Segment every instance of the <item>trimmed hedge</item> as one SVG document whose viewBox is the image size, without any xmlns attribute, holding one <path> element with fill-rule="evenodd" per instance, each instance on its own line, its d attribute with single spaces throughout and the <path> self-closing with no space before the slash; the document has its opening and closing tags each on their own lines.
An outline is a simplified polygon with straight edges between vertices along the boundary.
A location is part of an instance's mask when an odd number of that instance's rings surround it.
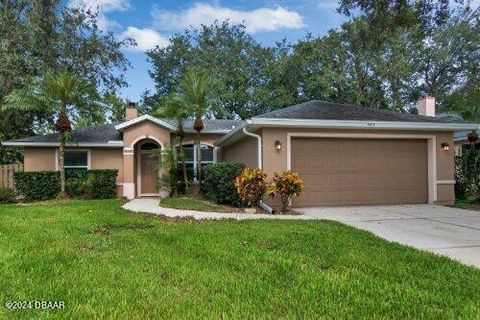
<svg viewBox="0 0 480 320">
<path fill-rule="evenodd" d="M 118 170 L 110 169 L 103 170 L 88 170 L 87 187 L 87 191 L 86 196 L 91 199 L 101 199 L 114 198 L 116 195 L 116 178 L 118 174 Z"/>
<path fill-rule="evenodd" d="M 86 197 L 87 190 L 87 186 L 88 170 L 83 170 L 77 169 L 75 170 L 66 170 L 65 174 L 66 176 L 66 192 L 69 197 L 78 198 L 82 198 Z"/>
<path fill-rule="evenodd" d="M 73 198 L 100 199 L 112 198 L 116 196 L 116 178 L 118 174 L 118 170 L 105 169 L 107 170 L 66 170 L 66 191 L 67 195 Z M 16 191 L 23 196 L 25 201 L 41 201 L 53 199 L 57 196 L 60 191 L 60 177 L 59 172 L 53 171 L 43 171 L 39 172 L 16 172 L 14 175 Z"/>
<path fill-rule="evenodd" d="M 60 191 L 60 179 L 59 172 L 53 171 L 40 171 L 38 172 L 14 172 L 14 178 L 15 188 L 19 194 L 23 196 L 25 201 L 40 201 L 54 199 Z"/>
<path fill-rule="evenodd" d="M 15 203 L 16 199 L 15 193 L 13 189 L 5 187 L 1 188 L 0 189 L 0 203 Z"/>
<path fill-rule="evenodd" d="M 245 165 L 241 163 L 217 163 L 206 166 L 203 170 L 204 178 L 202 188 L 203 193 L 216 203 L 221 204 L 226 204 L 236 206 L 242 206 L 242 201 L 238 195 L 235 185 L 235 180 L 238 175 L 240 175 L 245 167 Z"/>
</svg>

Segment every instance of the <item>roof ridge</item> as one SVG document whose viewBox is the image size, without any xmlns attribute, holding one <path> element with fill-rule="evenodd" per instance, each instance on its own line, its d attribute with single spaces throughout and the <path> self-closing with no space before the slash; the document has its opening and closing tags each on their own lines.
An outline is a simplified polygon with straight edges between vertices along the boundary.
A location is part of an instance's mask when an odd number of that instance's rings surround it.
<svg viewBox="0 0 480 320">
<path fill-rule="evenodd" d="M 377 118 L 377 121 L 403 121 L 407 122 L 411 121 L 418 122 L 446 122 L 469 123 L 458 119 L 453 119 L 450 117 L 433 117 L 406 112 L 401 112 L 385 109 L 381 109 L 347 103 L 343 103 L 320 100 L 311 100 L 287 107 L 275 110 L 252 117 L 253 118 L 269 118 L 269 117 L 286 119 L 290 118 L 301 119 L 315 119 L 320 120 L 324 119 L 337 120 L 365 120 L 370 115 L 372 119 Z M 339 108 L 338 111 L 334 109 Z"/>
</svg>

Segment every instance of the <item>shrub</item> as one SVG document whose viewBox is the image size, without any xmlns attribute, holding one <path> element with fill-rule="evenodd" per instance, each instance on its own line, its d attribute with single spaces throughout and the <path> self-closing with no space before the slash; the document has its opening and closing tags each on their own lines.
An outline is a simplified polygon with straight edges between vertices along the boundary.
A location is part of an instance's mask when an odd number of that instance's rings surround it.
<svg viewBox="0 0 480 320">
<path fill-rule="evenodd" d="M 5 187 L 1 188 L 0 189 L 0 203 L 14 203 L 15 201 L 15 193 L 13 189 Z"/>
<path fill-rule="evenodd" d="M 112 198 L 116 196 L 116 178 L 118 174 L 118 170 L 114 169 L 105 169 L 103 170 L 89 170 L 87 177 L 88 177 L 86 185 L 87 186 L 87 190 L 86 194 L 88 198 L 93 199 L 103 199 Z"/>
<path fill-rule="evenodd" d="M 238 193 L 243 202 L 248 206 L 256 205 L 263 197 L 267 190 L 268 185 L 266 180 L 267 174 L 263 170 L 256 168 L 245 168 L 241 173 L 236 179 L 235 185 Z"/>
<path fill-rule="evenodd" d="M 14 172 L 14 178 L 15 188 L 19 194 L 23 196 L 25 201 L 40 201 L 54 199 L 60 190 L 60 179 L 59 172 L 53 171 L 40 171 L 38 172 Z"/>
<path fill-rule="evenodd" d="M 73 170 L 66 170 L 65 175 L 66 173 L 66 192 L 69 197 L 76 198 L 87 198 L 88 188 L 87 184 L 88 170 L 75 169 Z"/>
<path fill-rule="evenodd" d="M 66 170 L 66 193 L 73 198 L 102 199 L 115 197 L 116 193 L 116 178 L 118 174 L 118 170 L 113 170 L 108 169 L 104 170 Z M 41 172 L 17 172 L 14 174 L 15 186 L 19 194 L 23 196 L 26 201 L 40 201 L 54 199 L 60 191 L 60 179 L 59 172 L 53 171 L 43 171 Z"/>
<path fill-rule="evenodd" d="M 269 187 L 268 193 L 272 198 L 278 195 L 280 198 L 282 203 L 282 207 L 281 211 L 285 212 L 287 207 L 294 195 L 298 197 L 303 190 L 304 184 L 297 173 L 292 171 L 285 171 L 280 174 L 275 173 L 272 182 Z"/>
<path fill-rule="evenodd" d="M 202 192 L 210 199 L 219 204 L 226 204 L 236 206 L 242 206 L 242 201 L 237 192 L 235 181 L 236 177 L 240 175 L 245 166 L 243 163 L 217 163 L 209 165 L 204 168 L 203 176 Z"/>
<path fill-rule="evenodd" d="M 477 201 L 480 197 L 480 151 L 473 148 L 466 148 L 461 155 L 455 158 L 455 178 L 456 182 L 455 187 L 455 195 L 457 199 L 462 200 Z"/>
</svg>

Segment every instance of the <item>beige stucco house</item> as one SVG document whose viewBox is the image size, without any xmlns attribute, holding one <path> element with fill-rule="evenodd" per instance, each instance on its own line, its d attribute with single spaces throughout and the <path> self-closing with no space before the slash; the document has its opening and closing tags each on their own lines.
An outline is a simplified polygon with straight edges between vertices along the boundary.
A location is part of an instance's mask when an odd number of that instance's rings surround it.
<svg viewBox="0 0 480 320">
<path fill-rule="evenodd" d="M 434 116 L 435 101 L 428 96 L 419 102 L 419 115 L 377 110 L 358 106 L 316 101 L 312 101 L 257 116 L 245 121 L 229 120 L 205 120 L 205 128 L 202 134 L 202 161 L 206 164 L 223 161 L 244 163 L 248 166 L 263 168 L 269 175 L 286 170 L 293 170 L 299 173 L 305 183 L 305 192 L 293 202 L 295 206 L 349 205 L 417 203 L 452 203 L 454 199 L 454 149 L 454 132 L 475 129 L 477 125 L 461 122 L 457 119 Z M 175 122 L 170 119 L 159 119 L 148 115 L 138 116 L 135 107 L 130 105 L 127 109 L 125 122 L 75 131 L 66 156 L 66 168 L 100 169 L 109 168 L 118 169 L 118 194 L 130 198 L 158 195 L 155 172 L 151 155 L 153 149 L 175 147 Z M 24 166 L 27 171 L 58 170 L 58 135 L 52 134 L 9 141 L 3 145 L 24 147 Z M 185 127 L 187 134 L 184 144 L 190 170 L 196 166 L 193 123 L 188 121 Z"/>
</svg>

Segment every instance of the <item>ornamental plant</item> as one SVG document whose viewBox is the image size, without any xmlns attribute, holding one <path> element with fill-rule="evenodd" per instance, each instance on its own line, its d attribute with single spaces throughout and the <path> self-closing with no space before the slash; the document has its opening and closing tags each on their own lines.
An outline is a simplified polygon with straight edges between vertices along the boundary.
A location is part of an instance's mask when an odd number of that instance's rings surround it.
<svg viewBox="0 0 480 320">
<path fill-rule="evenodd" d="M 268 194 L 273 198 L 278 195 L 280 198 L 282 203 L 282 207 L 281 211 L 284 212 L 286 211 L 287 207 L 294 196 L 298 197 L 304 188 L 304 182 L 300 178 L 299 174 L 290 170 L 280 173 L 282 174 L 275 173 L 272 182 L 269 186 L 268 190 Z"/>
<path fill-rule="evenodd" d="M 239 196 L 246 205 L 249 206 L 256 205 L 263 197 L 266 192 L 268 187 L 267 178 L 267 174 L 263 170 L 256 168 L 245 168 L 241 173 L 236 179 L 235 184 Z"/>
</svg>

